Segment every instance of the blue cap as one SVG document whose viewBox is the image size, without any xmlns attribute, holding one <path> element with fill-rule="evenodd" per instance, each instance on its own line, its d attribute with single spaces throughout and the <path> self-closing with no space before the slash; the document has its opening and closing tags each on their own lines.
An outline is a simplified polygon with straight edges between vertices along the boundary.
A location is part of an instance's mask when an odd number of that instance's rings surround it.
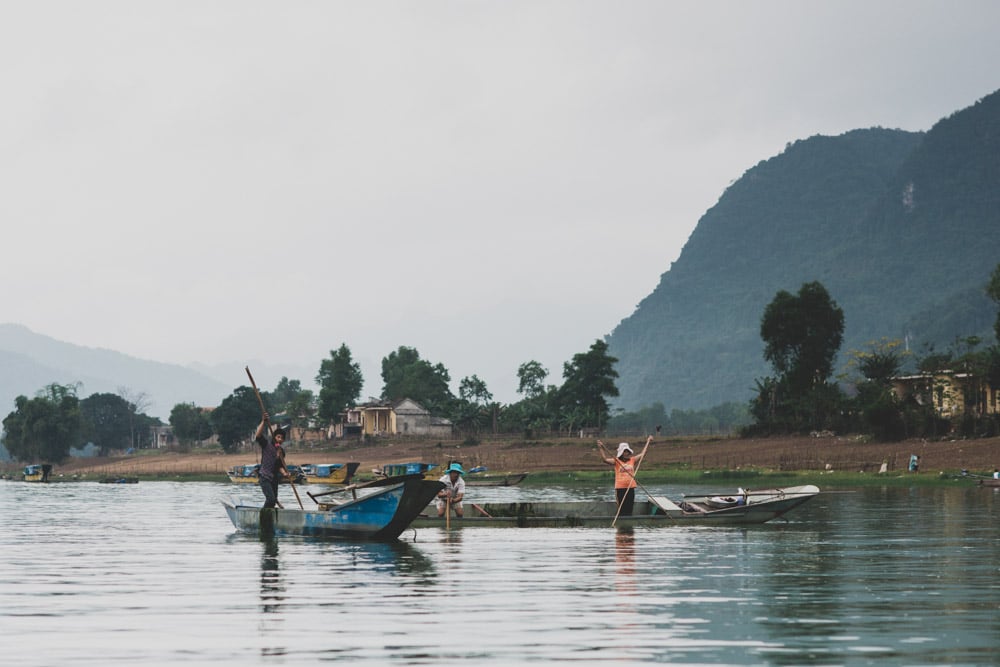
<svg viewBox="0 0 1000 667">
<path fill-rule="evenodd" d="M 462 475 L 466 474 L 460 463 L 452 463 L 449 467 L 446 472 L 451 473 L 449 472 L 456 471 Z"/>
</svg>

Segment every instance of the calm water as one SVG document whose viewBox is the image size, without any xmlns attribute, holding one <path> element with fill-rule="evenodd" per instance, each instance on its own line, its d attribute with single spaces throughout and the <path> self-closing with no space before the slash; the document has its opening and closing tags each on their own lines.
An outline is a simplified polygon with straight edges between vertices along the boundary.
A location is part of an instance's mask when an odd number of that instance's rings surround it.
<svg viewBox="0 0 1000 667">
<path fill-rule="evenodd" d="M 0 483 L 0 657 L 9 665 L 294 664 L 341 662 L 353 664 L 515 664 L 531 662 L 731 664 L 1000 664 L 1000 491 L 991 489 L 870 489 L 820 496 L 791 514 L 788 521 L 747 528 L 662 527 L 622 533 L 612 529 L 491 529 L 406 531 L 398 544 L 331 543 L 288 538 L 268 542 L 235 534 L 218 500 L 235 489 L 231 484 L 146 482 L 135 485 Z M 609 489 L 469 489 L 481 500 L 611 498 Z M 672 496 L 698 489 L 649 487 Z"/>
</svg>

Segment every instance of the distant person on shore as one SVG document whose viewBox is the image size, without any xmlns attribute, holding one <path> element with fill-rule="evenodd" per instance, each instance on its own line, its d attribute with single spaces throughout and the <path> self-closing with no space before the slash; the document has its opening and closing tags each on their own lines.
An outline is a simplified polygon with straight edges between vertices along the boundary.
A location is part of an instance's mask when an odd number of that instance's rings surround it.
<svg viewBox="0 0 1000 667">
<path fill-rule="evenodd" d="M 269 415 L 265 412 L 255 434 L 255 439 L 261 449 L 261 461 L 259 471 L 259 484 L 265 498 L 264 508 L 272 508 L 281 506 L 278 500 L 278 487 L 282 478 L 291 477 L 284 461 L 284 452 L 282 448 L 285 436 L 284 430 L 280 427 L 274 430 L 271 441 L 263 434 L 269 422 Z"/>
<path fill-rule="evenodd" d="M 462 518 L 464 511 L 462 501 L 464 497 L 465 483 L 462 477 L 465 473 L 460 463 L 452 463 L 439 481 L 445 484 L 445 488 L 438 493 L 436 503 L 438 517 L 443 517 L 449 508 L 455 511 L 455 517 Z"/>
<path fill-rule="evenodd" d="M 919 461 L 920 457 L 914 453 L 910 458 L 908 468 L 909 472 L 918 472 L 919 468 Z"/>
<path fill-rule="evenodd" d="M 619 443 L 616 455 L 612 458 L 601 440 L 597 441 L 602 458 L 605 463 L 614 467 L 615 473 L 615 485 L 616 501 L 620 508 L 619 514 L 623 516 L 630 516 L 633 511 L 636 483 L 635 474 L 638 466 L 643 459 L 654 436 L 649 435 L 643 449 L 639 454 L 635 454 L 627 442 Z"/>
<path fill-rule="evenodd" d="M 995 467 L 993 473 L 993 479 L 998 480 L 1000 480 L 1000 469 L 999 469 Z"/>
</svg>

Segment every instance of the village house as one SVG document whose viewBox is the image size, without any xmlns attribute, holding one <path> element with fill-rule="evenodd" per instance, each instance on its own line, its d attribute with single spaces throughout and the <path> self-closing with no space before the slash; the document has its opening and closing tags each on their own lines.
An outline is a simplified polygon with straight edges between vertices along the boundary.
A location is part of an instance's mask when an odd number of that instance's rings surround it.
<svg viewBox="0 0 1000 667">
<path fill-rule="evenodd" d="M 340 436 L 354 432 L 369 436 L 392 435 L 405 435 L 439 437 L 450 437 L 453 431 L 452 422 L 446 418 L 433 416 L 427 409 L 412 399 L 406 398 L 397 401 L 372 401 L 346 410 Z"/>
<path fill-rule="evenodd" d="M 966 373 L 945 370 L 932 373 L 926 373 L 892 378 L 893 390 L 898 399 L 905 402 L 910 401 L 925 407 L 932 407 L 939 416 L 946 418 L 953 418 L 969 415 L 983 416 L 987 415 L 1000 414 L 1000 388 L 991 387 L 988 380 Z"/>
</svg>

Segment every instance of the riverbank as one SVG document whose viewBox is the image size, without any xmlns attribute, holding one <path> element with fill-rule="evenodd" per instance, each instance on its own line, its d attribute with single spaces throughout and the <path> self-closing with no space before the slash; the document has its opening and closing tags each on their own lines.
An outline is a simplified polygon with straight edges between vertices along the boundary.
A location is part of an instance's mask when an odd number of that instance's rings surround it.
<svg viewBox="0 0 1000 667">
<path fill-rule="evenodd" d="M 914 483 L 953 477 L 963 470 L 982 475 L 1000 465 L 1000 438 L 931 441 L 913 440 L 894 443 L 868 443 L 853 437 L 790 437 L 749 439 L 694 437 L 655 438 L 640 469 L 645 481 L 677 481 L 694 479 L 742 481 L 751 486 L 753 478 L 773 485 L 788 480 L 836 485 L 837 480 L 899 479 Z M 595 440 L 574 438 L 528 440 L 516 438 L 483 439 L 479 444 L 433 440 L 380 438 L 363 442 L 351 441 L 313 447 L 293 442 L 288 448 L 288 462 L 293 464 L 359 461 L 358 478 L 370 478 L 372 469 L 390 463 L 421 461 L 443 464 L 450 460 L 460 460 L 467 470 L 482 465 L 492 473 L 529 472 L 532 483 L 583 476 L 608 474 L 608 467 L 601 462 Z M 229 467 L 256 462 L 256 447 L 237 454 L 225 454 L 216 448 L 185 453 L 144 450 L 129 456 L 71 459 L 54 467 L 53 481 L 76 479 L 93 481 L 108 478 L 223 480 Z M 920 469 L 916 475 L 906 471 L 912 454 L 920 456 Z M 20 466 L 8 463 L 2 470 L 19 480 Z M 639 452 L 644 440 L 632 440 L 631 445 Z M 886 474 L 877 474 L 884 462 Z"/>
</svg>

